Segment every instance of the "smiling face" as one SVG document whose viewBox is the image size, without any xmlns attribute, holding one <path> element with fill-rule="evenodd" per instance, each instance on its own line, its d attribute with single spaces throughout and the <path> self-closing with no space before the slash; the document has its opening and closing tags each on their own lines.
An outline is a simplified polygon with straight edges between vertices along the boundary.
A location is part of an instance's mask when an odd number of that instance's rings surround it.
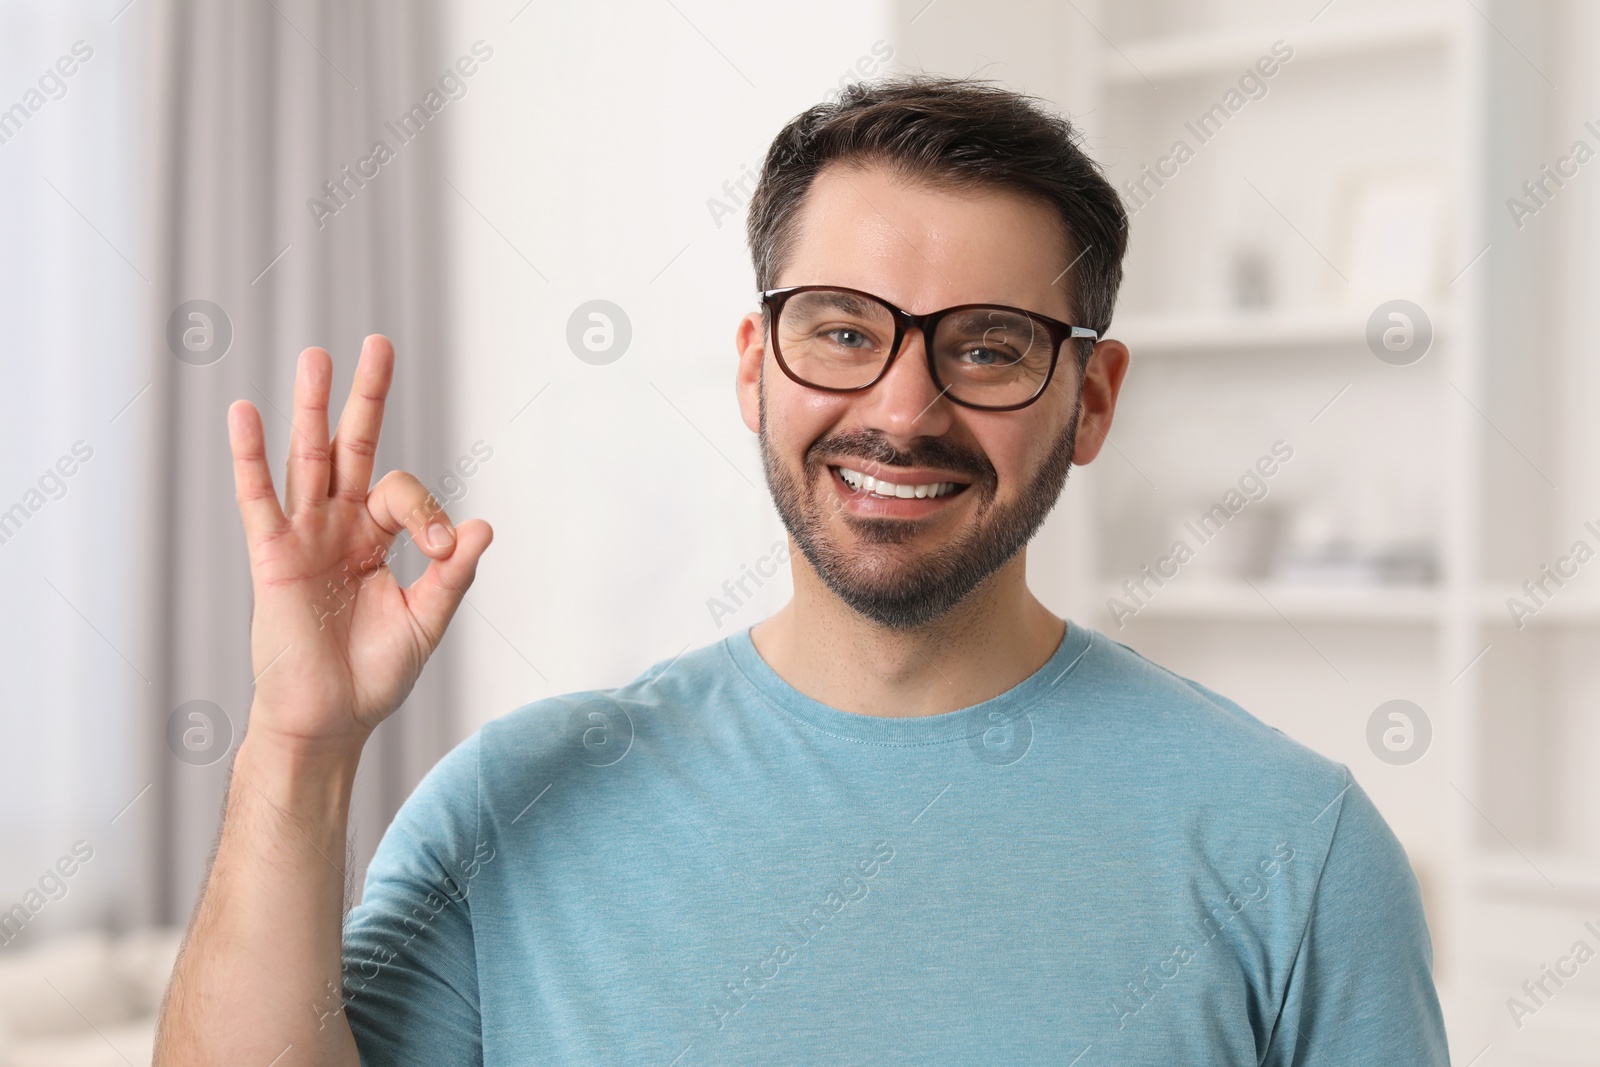
<svg viewBox="0 0 1600 1067">
<path fill-rule="evenodd" d="M 759 433 L 764 464 L 779 513 L 805 559 L 832 592 L 869 619 L 900 630 L 937 620 L 1014 558 L 1039 527 L 1059 496 L 1071 463 L 1092 460 L 1102 439 L 1127 355 L 1116 342 L 1102 342 L 1084 377 L 1068 341 L 1048 388 L 1030 406 L 1009 412 L 964 408 L 943 397 L 929 372 L 921 330 L 910 330 L 888 372 L 871 388 L 855 393 L 826 393 L 793 382 L 774 362 L 757 312 L 740 323 L 740 400 L 747 426 Z M 1070 259 L 1061 221 L 1048 202 L 998 188 L 955 191 L 897 177 L 884 167 L 834 164 L 817 175 L 800 210 L 793 244 L 775 287 L 823 283 L 870 292 L 914 314 L 976 302 L 1011 305 L 1070 322 L 1075 320 L 1062 268 Z M 1076 428 L 1084 416 L 1098 428 L 1080 439 Z"/>
</svg>

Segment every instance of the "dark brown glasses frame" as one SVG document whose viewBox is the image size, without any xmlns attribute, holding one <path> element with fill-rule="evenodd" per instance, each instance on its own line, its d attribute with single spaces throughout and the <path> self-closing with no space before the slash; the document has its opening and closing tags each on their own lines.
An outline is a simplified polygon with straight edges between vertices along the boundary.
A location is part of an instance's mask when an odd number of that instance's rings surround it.
<svg viewBox="0 0 1600 1067">
<path fill-rule="evenodd" d="M 797 384 L 824 392 L 843 394 L 865 391 L 878 383 L 888 372 L 902 348 L 902 342 L 911 328 L 922 330 L 930 378 L 940 390 L 940 395 L 961 406 L 977 410 L 1000 411 L 1016 410 L 1030 405 L 1042 395 L 1053 378 L 1062 344 L 1067 340 L 1082 339 L 1099 340 L 1098 332 L 1085 327 L 1075 326 L 1027 309 L 988 303 L 961 304 L 923 314 L 913 314 L 872 293 L 840 286 L 822 285 L 799 285 L 762 291 L 758 296 L 767 312 L 774 356 L 781 370 Z M 940 380 L 931 340 L 942 317 L 952 313 L 973 309 L 995 309 L 1023 315 L 1040 325 L 1051 339 L 1050 365 L 1042 383 L 1033 395 L 1018 403 L 1006 405 L 983 405 L 960 399 L 949 392 L 950 387 Z M 888 356 L 875 378 L 863 385 L 848 387 L 821 386 L 801 378 L 788 365 L 781 352 L 776 326 L 786 302 L 796 294 L 816 291 L 841 292 L 869 299 L 886 308 L 895 321 L 895 336 Z"/>
</svg>

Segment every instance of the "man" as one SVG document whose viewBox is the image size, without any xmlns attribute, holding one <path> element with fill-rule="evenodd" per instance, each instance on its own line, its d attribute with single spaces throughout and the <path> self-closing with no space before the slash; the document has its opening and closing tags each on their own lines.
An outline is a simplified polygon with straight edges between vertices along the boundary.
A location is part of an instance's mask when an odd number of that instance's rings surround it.
<svg viewBox="0 0 1600 1067">
<path fill-rule="evenodd" d="M 794 119 L 769 150 L 747 223 L 763 306 L 738 324 L 738 396 L 792 545 L 793 599 L 771 619 L 609 690 L 540 701 L 490 723 L 441 760 L 397 814 L 368 870 L 362 902 L 341 926 L 347 801 L 362 742 L 404 696 L 441 636 L 491 537 L 480 520 L 453 525 L 412 476 L 393 472 L 367 491 L 393 351 L 369 337 L 335 437 L 327 442 L 328 356 L 315 348 L 301 355 L 284 509 L 272 488 L 255 409 L 240 401 L 228 421 L 256 594 L 252 652 L 262 676 L 236 762 L 217 856 L 164 1007 L 157 1062 L 366 1064 L 699 1063 L 1446 1064 L 1447 1052 L 1418 890 L 1402 849 L 1347 769 L 1305 749 L 1220 696 L 1043 607 L 1025 586 L 1025 546 L 1057 499 L 1071 464 L 1094 460 L 1105 438 L 1130 355 L 1107 338 L 1127 232 L 1122 206 L 1065 121 L 1028 98 L 974 82 L 923 77 L 855 87 Z M 388 547 L 404 528 L 433 562 L 409 590 L 370 566 L 327 608 L 328 582 Z"/>
</svg>

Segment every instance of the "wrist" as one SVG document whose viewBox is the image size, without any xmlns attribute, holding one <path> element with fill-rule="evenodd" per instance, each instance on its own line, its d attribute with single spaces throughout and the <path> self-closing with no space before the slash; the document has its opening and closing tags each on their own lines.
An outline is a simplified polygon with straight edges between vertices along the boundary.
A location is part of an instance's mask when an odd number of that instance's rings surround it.
<svg viewBox="0 0 1600 1067">
<path fill-rule="evenodd" d="M 347 741 L 311 741 L 274 734 L 270 731 L 247 728 L 235 757 L 233 790 L 247 789 L 262 796 L 286 812 L 311 816 L 347 813 L 364 738 Z"/>
</svg>

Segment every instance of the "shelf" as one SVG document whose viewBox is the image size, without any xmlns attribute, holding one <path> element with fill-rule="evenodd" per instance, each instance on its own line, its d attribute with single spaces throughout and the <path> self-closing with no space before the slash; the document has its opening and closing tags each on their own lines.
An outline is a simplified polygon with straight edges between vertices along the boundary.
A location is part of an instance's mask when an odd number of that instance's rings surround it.
<svg viewBox="0 0 1600 1067">
<path fill-rule="evenodd" d="M 1174 582 L 1157 590 L 1130 619 L 1252 621 L 1278 620 L 1282 617 L 1304 621 L 1433 624 L 1441 619 L 1442 602 L 1438 586 L 1321 587 L 1306 585 L 1288 585 L 1259 581 L 1252 586 L 1243 582 Z M 1131 606 L 1132 601 L 1119 586 L 1106 584 L 1101 603 L 1114 597 Z"/>
<path fill-rule="evenodd" d="M 1339 346 L 1364 347 L 1367 312 L 1348 309 L 1241 313 L 1132 315 L 1114 320 L 1108 336 L 1125 342 L 1135 356 L 1211 352 L 1240 352 L 1290 348 L 1313 348 Z"/>
<path fill-rule="evenodd" d="M 1512 854 L 1484 855 L 1473 864 L 1474 877 L 1478 890 L 1486 896 L 1521 902 L 1557 904 L 1600 902 L 1600 860 L 1586 857 L 1530 853 L 1526 858 Z"/>
<path fill-rule="evenodd" d="M 1227 354 L 1343 347 L 1364 349 L 1370 308 L 1317 308 L 1313 309 L 1210 313 L 1131 314 L 1114 320 L 1106 336 L 1126 342 L 1133 355 Z M 1449 333 L 1455 314 L 1449 305 L 1429 308 L 1436 344 Z"/>
<path fill-rule="evenodd" d="M 1253 64 L 1279 38 L 1294 48 L 1293 66 L 1308 60 L 1321 60 L 1351 56 L 1361 57 L 1410 48 L 1447 45 L 1460 27 L 1461 17 L 1447 9 L 1431 12 L 1278 30 L 1259 29 L 1178 35 L 1121 46 L 1121 58 L 1109 55 L 1105 72 L 1107 83 L 1148 87 L 1146 79 L 1160 86 L 1166 81 L 1219 73 L 1234 74 Z"/>
<path fill-rule="evenodd" d="M 1556 589 L 1553 596 L 1546 597 L 1543 606 L 1536 605 L 1520 587 L 1509 584 L 1496 584 L 1481 590 L 1479 602 L 1480 620 L 1486 624 L 1518 628 L 1507 605 L 1508 599 L 1514 597 L 1538 609 L 1534 614 L 1521 617 L 1522 627 L 1546 627 L 1563 624 L 1600 625 L 1600 592 L 1580 589 Z"/>
</svg>

